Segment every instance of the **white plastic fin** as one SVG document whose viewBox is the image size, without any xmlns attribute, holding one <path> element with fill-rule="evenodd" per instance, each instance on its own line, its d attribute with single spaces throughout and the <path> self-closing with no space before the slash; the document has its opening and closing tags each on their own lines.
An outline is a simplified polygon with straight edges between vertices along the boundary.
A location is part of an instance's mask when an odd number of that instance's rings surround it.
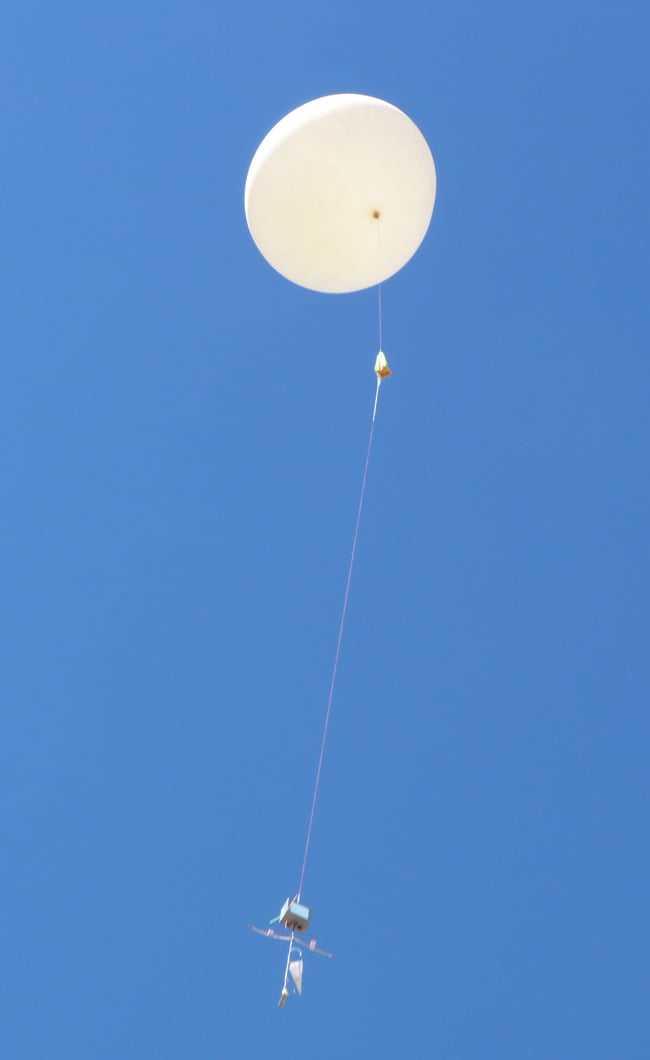
<svg viewBox="0 0 650 1060">
<path fill-rule="evenodd" d="M 300 959 L 289 962 L 289 970 L 297 990 L 301 995 L 302 985 L 303 961 Z"/>
</svg>

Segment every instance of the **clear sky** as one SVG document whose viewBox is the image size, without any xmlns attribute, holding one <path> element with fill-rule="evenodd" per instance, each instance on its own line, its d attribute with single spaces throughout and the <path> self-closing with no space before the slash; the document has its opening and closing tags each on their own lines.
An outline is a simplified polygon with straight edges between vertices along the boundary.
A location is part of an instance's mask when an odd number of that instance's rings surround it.
<svg viewBox="0 0 650 1060">
<path fill-rule="evenodd" d="M 347 3 L 67 2 L 5 1 L 0 22 L 1 379 L 1 980 L 0 1057 L 7 1060 L 242 1060 L 304 1055 L 314 1060 L 645 1059 L 650 1055 L 648 853 L 650 739 L 648 189 L 649 5 L 637 2 Z M 376 292 L 322 296 L 285 282 L 258 254 L 245 225 L 242 188 L 259 140 L 291 108 L 341 90 L 379 95 L 404 109 L 424 132 L 437 163 L 438 195 L 431 228 L 416 257 L 384 287 L 384 345 L 395 374 L 383 388 L 329 738 L 303 896 L 314 909 L 314 934 L 336 961 L 307 956 L 303 995 L 277 1011 L 285 951 L 246 929 L 267 922 L 297 885 L 371 414 L 377 346 Z"/>
</svg>

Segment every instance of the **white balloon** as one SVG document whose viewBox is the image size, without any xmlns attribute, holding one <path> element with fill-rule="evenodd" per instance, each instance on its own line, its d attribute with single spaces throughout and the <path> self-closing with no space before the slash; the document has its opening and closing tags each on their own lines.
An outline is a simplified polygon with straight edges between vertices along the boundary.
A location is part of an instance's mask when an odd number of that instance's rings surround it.
<svg viewBox="0 0 650 1060">
<path fill-rule="evenodd" d="M 336 293 L 364 289 L 387 279 L 405 265 L 421 244 L 430 223 L 436 192 L 436 172 L 431 152 L 420 130 L 405 113 L 383 100 L 356 94 L 337 94 L 316 99 L 292 111 L 270 130 L 252 159 L 245 187 L 245 213 L 250 232 L 261 253 L 277 271 L 296 284 L 318 291 Z"/>
</svg>

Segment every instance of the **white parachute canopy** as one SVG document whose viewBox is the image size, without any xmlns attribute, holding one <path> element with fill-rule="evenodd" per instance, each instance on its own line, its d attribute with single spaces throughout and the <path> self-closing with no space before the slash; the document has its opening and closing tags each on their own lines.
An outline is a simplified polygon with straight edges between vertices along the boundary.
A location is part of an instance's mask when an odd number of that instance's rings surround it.
<svg viewBox="0 0 650 1060">
<path fill-rule="evenodd" d="M 436 192 L 436 172 L 431 152 L 420 130 L 406 114 L 388 102 L 366 95 L 340 94 L 315 99 L 291 112 L 269 131 L 252 159 L 245 187 L 245 213 L 250 232 L 260 252 L 279 273 L 299 285 L 321 292 L 340 293 L 368 288 L 388 278 L 404 266 L 421 244 L 430 223 Z"/>
</svg>

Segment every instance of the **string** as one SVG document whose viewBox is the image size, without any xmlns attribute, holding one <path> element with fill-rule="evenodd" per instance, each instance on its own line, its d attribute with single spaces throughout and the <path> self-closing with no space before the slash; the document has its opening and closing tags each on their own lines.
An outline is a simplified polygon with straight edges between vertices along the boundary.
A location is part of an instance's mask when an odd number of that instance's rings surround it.
<svg viewBox="0 0 650 1060">
<path fill-rule="evenodd" d="M 345 592 L 330 686 L 315 783 L 310 813 L 299 885 L 296 897 L 300 901 L 310 844 L 315 811 L 318 795 L 324 754 L 328 731 L 343 634 L 348 604 L 350 586 L 356 553 L 360 523 L 364 500 L 369 463 L 373 440 L 378 397 L 381 380 L 378 375 L 373 412 L 367 449 L 350 560 L 348 570 Z"/>
</svg>

